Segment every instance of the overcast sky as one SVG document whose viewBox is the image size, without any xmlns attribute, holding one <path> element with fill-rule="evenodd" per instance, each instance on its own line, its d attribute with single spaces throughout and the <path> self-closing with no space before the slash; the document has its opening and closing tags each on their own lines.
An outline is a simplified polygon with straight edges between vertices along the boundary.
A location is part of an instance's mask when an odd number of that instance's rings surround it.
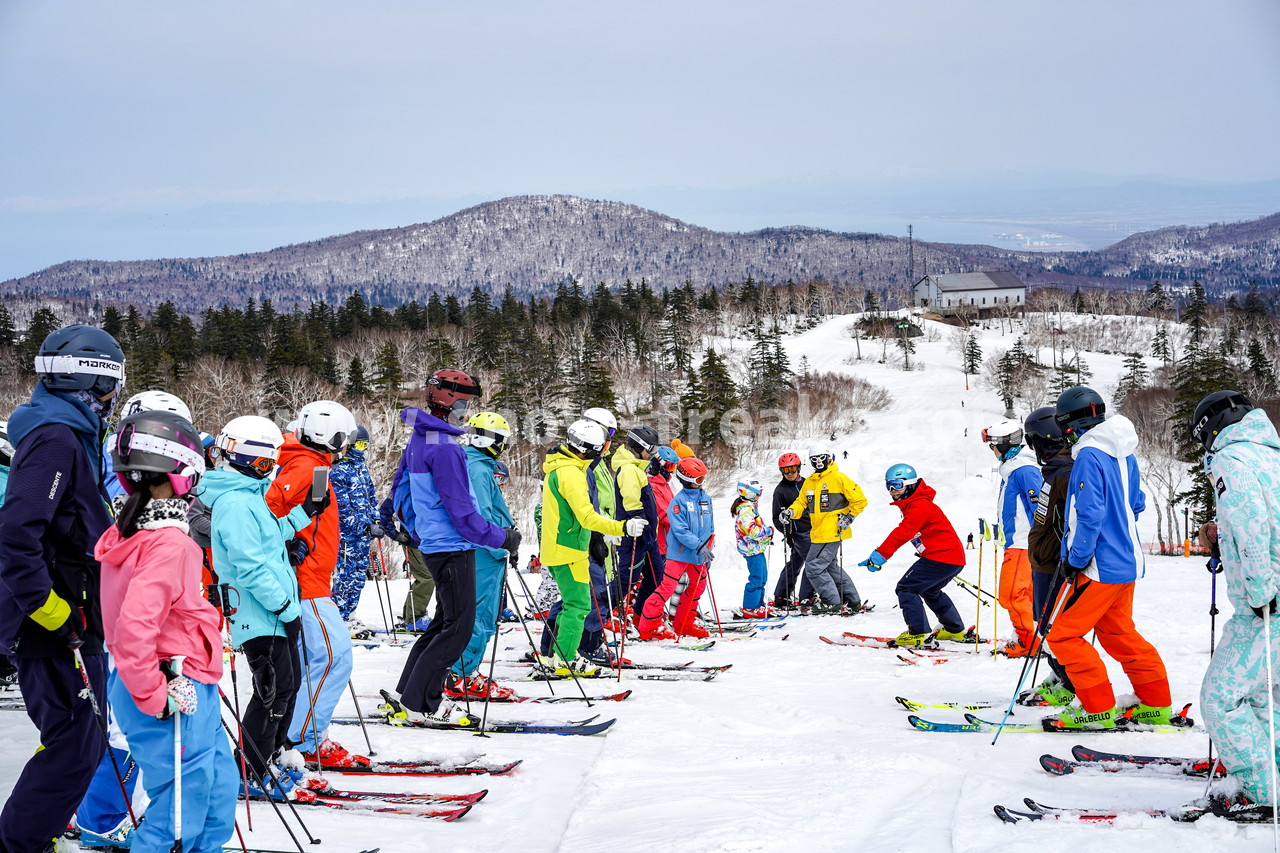
<svg viewBox="0 0 1280 853">
<path fill-rule="evenodd" d="M 969 177 L 1060 170 L 1218 181 L 1280 178 L 1280 3 L 1275 0 L 1079 0 L 1057 3 L 1022 0 L 773 0 L 681 0 L 670 2 L 300 0 L 235 2 L 0 0 L 0 211 L 176 210 L 207 202 L 368 201 L 563 192 L 627 200 L 627 193 L 653 187 L 737 188 L 777 182 Z"/>
</svg>

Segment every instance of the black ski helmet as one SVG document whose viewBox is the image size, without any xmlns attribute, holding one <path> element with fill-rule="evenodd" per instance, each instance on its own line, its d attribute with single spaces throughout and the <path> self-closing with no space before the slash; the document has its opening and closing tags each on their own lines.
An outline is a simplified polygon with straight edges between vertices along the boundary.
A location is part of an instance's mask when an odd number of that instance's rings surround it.
<svg viewBox="0 0 1280 853">
<path fill-rule="evenodd" d="M 1223 390 L 1206 395 L 1197 405 L 1189 426 L 1192 439 L 1203 446 L 1208 451 L 1212 449 L 1212 445 L 1217 436 L 1225 427 L 1238 422 L 1250 411 L 1254 408 L 1248 398 L 1240 392 L 1232 390 Z"/>
<path fill-rule="evenodd" d="M 176 495 L 187 495 L 197 484 L 205 470 L 203 444 L 199 433 L 191 423 L 178 414 L 165 411 L 144 411 L 127 417 L 120 422 L 112 451 L 113 468 L 120 483 L 129 494 L 136 492 L 147 479 L 148 474 L 167 475 Z"/>
<path fill-rule="evenodd" d="M 640 425 L 630 429 L 627 433 L 625 439 L 626 445 L 633 450 L 653 453 L 661 442 L 657 430 L 647 425 Z"/>
<path fill-rule="evenodd" d="M 1052 406 L 1043 406 L 1030 413 L 1024 423 L 1024 433 L 1027 443 L 1035 453 L 1038 461 L 1042 465 L 1046 464 L 1066 446 L 1066 441 L 1055 419 L 1056 409 Z"/>
<path fill-rule="evenodd" d="M 52 332 L 43 340 L 34 365 L 35 371 L 46 388 L 53 391 L 67 391 L 88 390 L 100 398 L 123 386 L 125 375 L 125 356 L 117 341 L 107 332 L 92 326 L 76 324 Z"/>
<path fill-rule="evenodd" d="M 1055 419 L 1067 440 L 1074 443 L 1086 432 L 1104 421 L 1106 408 L 1104 400 L 1096 391 L 1085 386 L 1075 386 L 1062 392 L 1057 399 Z"/>
</svg>

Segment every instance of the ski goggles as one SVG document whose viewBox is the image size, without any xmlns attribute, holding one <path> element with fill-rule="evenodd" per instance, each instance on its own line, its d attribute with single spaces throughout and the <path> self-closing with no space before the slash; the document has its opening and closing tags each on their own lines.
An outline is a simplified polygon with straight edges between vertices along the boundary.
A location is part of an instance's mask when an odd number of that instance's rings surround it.
<svg viewBox="0 0 1280 853">
<path fill-rule="evenodd" d="M 354 449 L 362 452 L 367 450 L 370 443 L 368 439 L 358 439 L 351 444 Z"/>
<path fill-rule="evenodd" d="M 889 491 L 899 491 L 918 481 L 904 478 L 894 478 L 885 480 L 886 489 Z"/>
<path fill-rule="evenodd" d="M 781 466 L 780 469 L 781 473 L 786 474 L 795 474 L 799 473 L 801 466 L 799 465 L 788 465 L 786 466 Z"/>
<path fill-rule="evenodd" d="M 510 477 L 509 469 L 504 467 L 496 469 L 494 475 L 497 485 L 502 486 L 506 485 Z"/>
</svg>

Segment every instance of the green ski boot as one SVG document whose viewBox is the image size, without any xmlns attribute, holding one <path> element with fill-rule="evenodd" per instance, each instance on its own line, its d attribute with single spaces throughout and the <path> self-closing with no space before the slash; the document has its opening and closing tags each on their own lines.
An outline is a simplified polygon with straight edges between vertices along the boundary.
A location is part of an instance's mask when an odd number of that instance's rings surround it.
<svg viewBox="0 0 1280 853">
<path fill-rule="evenodd" d="M 1047 717 L 1043 719 L 1044 728 L 1048 731 L 1062 730 L 1083 731 L 1097 731 L 1112 730 L 1116 728 L 1116 709 L 1112 708 L 1098 713 L 1089 713 L 1079 706 L 1071 706 L 1058 715 Z"/>
</svg>

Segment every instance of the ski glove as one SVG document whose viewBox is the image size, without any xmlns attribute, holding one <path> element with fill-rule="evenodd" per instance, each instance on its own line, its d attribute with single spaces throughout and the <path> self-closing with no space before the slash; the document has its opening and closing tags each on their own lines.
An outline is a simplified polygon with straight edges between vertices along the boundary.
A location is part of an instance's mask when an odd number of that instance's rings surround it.
<svg viewBox="0 0 1280 853">
<path fill-rule="evenodd" d="M 392 540 L 404 546 L 413 546 L 413 538 L 406 530 L 400 530 L 391 535 Z"/>
<path fill-rule="evenodd" d="M 1254 615 L 1261 619 L 1264 618 L 1264 612 L 1268 610 L 1273 617 L 1277 611 L 1277 601 L 1273 598 L 1268 605 L 1257 607 L 1250 607 L 1254 614 Z"/>
<path fill-rule="evenodd" d="M 51 589 L 45 602 L 41 607 L 28 616 L 43 628 L 61 638 L 70 650 L 78 649 L 84 644 L 81 634 L 86 626 L 84 615 L 80 609 L 72 606 Z"/>
<path fill-rule="evenodd" d="M 840 513 L 837 522 L 840 530 L 845 530 L 852 526 L 855 517 L 849 513 Z"/>
<path fill-rule="evenodd" d="M 504 529 L 505 536 L 503 544 L 501 547 L 509 553 L 513 553 L 517 551 L 522 538 L 521 534 L 516 527 L 512 526 Z"/>
<path fill-rule="evenodd" d="M 331 493 L 327 489 L 321 500 L 317 502 L 313 500 L 309 490 L 300 505 L 307 516 L 312 519 L 319 515 L 330 505 L 331 499 Z"/>
<path fill-rule="evenodd" d="M 858 565 L 866 567 L 868 571 L 875 572 L 880 570 L 884 565 L 886 558 L 882 556 L 878 550 L 873 550 L 870 556 L 865 560 L 858 563 Z"/>
<path fill-rule="evenodd" d="M 794 511 L 789 507 L 785 507 L 779 511 L 779 518 L 784 524 L 790 522 L 794 517 Z"/>
<path fill-rule="evenodd" d="M 615 547 L 620 547 L 622 543 L 622 537 L 608 534 L 603 534 L 603 541 L 610 546 Z"/>
<path fill-rule="evenodd" d="M 367 526 L 365 533 L 372 538 L 382 538 L 386 535 L 381 525 L 377 522 L 372 522 Z"/>
<path fill-rule="evenodd" d="M 186 715 L 194 714 L 198 707 L 198 700 L 194 684 L 187 676 L 178 675 L 167 682 L 167 703 L 165 708 L 160 714 L 156 715 L 159 720 L 169 720 L 174 713 Z"/>
<path fill-rule="evenodd" d="M 624 531 L 626 536 L 634 538 L 642 535 L 648 525 L 648 520 L 639 517 L 627 519 L 624 523 Z"/>
<path fill-rule="evenodd" d="M 294 567 L 300 566 L 306 559 L 310 553 L 310 549 L 306 542 L 297 538 L 293 538 L 286 543 L 286 550 L 290 565 Z"/>
<path fill-rule="evenodd" d="M 1059 561 L 1058 569 L 1064 581 L 1072 581 L 1078 573 L 1084 570 L 1073 566 L 1065 559 Z"/>
</svg>

